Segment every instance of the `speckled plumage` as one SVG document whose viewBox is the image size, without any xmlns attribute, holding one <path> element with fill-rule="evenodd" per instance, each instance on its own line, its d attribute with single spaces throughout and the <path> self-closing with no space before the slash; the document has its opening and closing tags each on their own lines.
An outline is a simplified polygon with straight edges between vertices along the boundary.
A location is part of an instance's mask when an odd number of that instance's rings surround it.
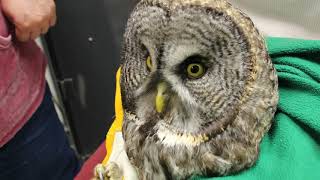
<svg viewBox="0 0 320 180">
<path fill-rule="evenodd" d="M 186 179 L 193 175 L 216 176 L 225 175 L 243 170 L 253 165 L 258 157 L 260 141 L 269 128 L 278 102 L 278 88 L 277 77 L 261 35 L 247 16 L 224 0 L 142 0 L 137 5 L 129 18 L 124 38 L 123 58 L 121 84 L 124 113 L 123 133 L 127 154 L 131 162 L 136 168 L 140 179 L 146 180 L 177 179 Z M 200 79 L 191 79 L 186 76 L 182 65 L 190 58 L 195 56 L 207 67 L 206 73 Z M 165 82 L 169 87 L 165 94 L 168 98 L 166 109 L 163 113 L 158 113 L 155 109 L 154 100 L 157 93 L 156 87 L 159 82 Z M 145 62 L 148 55 L 151 56 L 153 67 L 149 71 Z"/>
</svg>

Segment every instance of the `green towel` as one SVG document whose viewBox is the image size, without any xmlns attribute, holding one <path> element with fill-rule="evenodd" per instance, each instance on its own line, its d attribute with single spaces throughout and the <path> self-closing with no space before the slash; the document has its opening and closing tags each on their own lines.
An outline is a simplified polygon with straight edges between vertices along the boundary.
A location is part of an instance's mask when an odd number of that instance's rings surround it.
<svg viewBox="0 0 320 180">
<path fill-rule="evenodd" d="M 280 99 L 277 112 L 271 128 L 267 135 L 263 138 L 257 163 L 251 168 L 238 174 L 230 176 L 213 178 L 205 178 L 195 177 L 194 180 L 207 180 L 211 179 L 218 180 L 320 180 L 320 41 L 282 38 L 268 38 L 267 42 L 269 53 L 277 70 L 279 79 Z"/>
</svg>

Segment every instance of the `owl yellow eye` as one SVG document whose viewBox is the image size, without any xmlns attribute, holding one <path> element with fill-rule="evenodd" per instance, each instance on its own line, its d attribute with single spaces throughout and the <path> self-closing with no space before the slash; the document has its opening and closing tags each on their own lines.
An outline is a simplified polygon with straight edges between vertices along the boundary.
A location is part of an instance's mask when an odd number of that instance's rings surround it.
<svg viewBox="0 0 320 180">
<path fill-rule="evenodd" d="M 152 64 L 151 58 L 152 57 L 148 56 L 146 62 L 147 67 L 149 71 L 151 70 L 153 65 Z"/>
<path fill-rule="evenodd" d="M 205 72 L 205 70 L 202 64 L 196 63 L 192 63 L 188 65 L 187 68 L 187 73 L 189 78 L 198 78 L 202 77 Z"/>
</svg>

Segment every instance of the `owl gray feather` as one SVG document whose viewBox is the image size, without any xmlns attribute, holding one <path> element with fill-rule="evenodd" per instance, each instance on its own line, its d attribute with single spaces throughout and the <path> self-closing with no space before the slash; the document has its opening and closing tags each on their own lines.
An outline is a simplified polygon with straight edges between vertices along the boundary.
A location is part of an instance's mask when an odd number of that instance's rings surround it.
<svg viewBox="0 0 320 180">
<path fill-rule="evenodd" d="M 177 179 L 186 179 L 193 175 L 214 176 L 220 176 L 238 172 L 252 166 L 258 158 L 260 141 L 270 127 L 278 101 L 278 85 L 276 73 L 269 56 L 263 38 L 253 24 L 250 18 L 224 0 L 142 0 L 137 4 L 128 21 L 124 38 L 122 72 L 120 84 L 124 111 L 123 133 L 128 157 L 137 170 L 140 179 L 146 180 Z M 156 100 L 159 95 L 159 87 L 160 83 L 165 84 L 165 91 L 160 92 L 165 105 L 160 113 L 156 108 Z M 200 64 L 203 72 L 201 76 L 191 77 L 188 68 L 192 64 Z M 152 66 L 148 67 L 146 60 L 150 57 Z M 192 70 L 199 73 L 199 67 Z"/>
</svg>

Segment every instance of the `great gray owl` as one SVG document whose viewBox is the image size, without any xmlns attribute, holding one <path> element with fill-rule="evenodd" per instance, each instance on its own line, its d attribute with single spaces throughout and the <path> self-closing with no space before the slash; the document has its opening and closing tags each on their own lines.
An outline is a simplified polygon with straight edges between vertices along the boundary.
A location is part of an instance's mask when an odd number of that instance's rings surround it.
<svg viewBox="0 0 320 180">
<path fill-rule="evenodd" d="M 225 0 L 141 0 L 136 6 L 128 21 L 124 38 L 123 59 L 121 81 L 121 93 L 123 102 L 124 116 L 122 131 L 125 144 L 125 150 L 131 163 L 136 170 L 139 178 L 144 180 L 181 179 L 186 179 L 193 175 L 219 176 L 237 172 L 253 165 L 258 157 L 260 141 L 269 128 L 276 109 L 278 98 L 278 85 L 276 73 L 269 56 L 263 39 L 248 16 L 232 6 Z"/>
</svg>

